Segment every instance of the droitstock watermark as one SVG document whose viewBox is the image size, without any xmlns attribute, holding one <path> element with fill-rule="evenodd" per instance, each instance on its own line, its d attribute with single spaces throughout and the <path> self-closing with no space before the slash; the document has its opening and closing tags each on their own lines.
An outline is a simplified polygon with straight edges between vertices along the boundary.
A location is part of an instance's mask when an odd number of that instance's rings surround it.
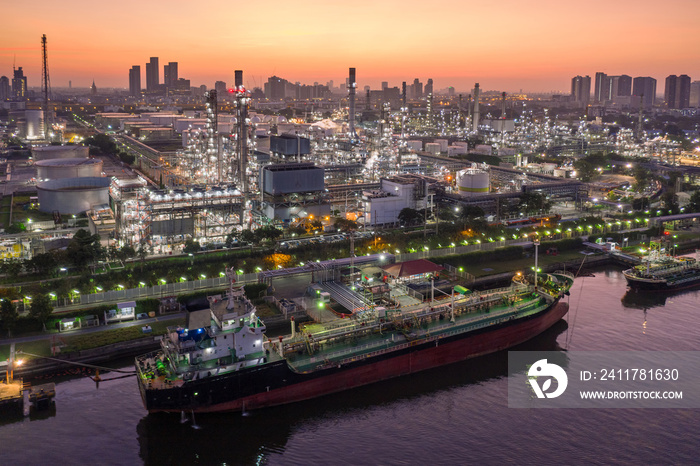
<svg viewBox="0 0 700 466">
<path fill-rule="evenodd" d="M 618 351 L 529 352 L 509 351 L 508 406 L 512 408 L 700 408 L 700 352 Z"/>
</svg>

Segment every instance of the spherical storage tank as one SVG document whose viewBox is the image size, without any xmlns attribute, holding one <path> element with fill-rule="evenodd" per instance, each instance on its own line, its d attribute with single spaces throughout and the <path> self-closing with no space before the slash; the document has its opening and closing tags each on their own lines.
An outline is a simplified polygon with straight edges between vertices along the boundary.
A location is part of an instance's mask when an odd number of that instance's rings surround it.
<svg viewBox="0 0 700 466">
<path fill-rule="evenodd" d="M 66 145 L 62 146 L 45 146 L 33 147 L 31 150 L 34 161 L 54 159 L 79 158 L 87 158 L 89 155 L 89 148 L 85 146 L 75 145 Z"/>
<path fill-rule="evenodd" d="M 459 172 L 457 176 L 457 186 L 459 195 L 467 197 L 477 195 L 486 194 L 489 192 L 490 182 L 489 173 L 486 171 L 478 169 L 466 169 Z"/>
<path fill-rule="evenodd" d="M 87 177 L 101 177 L 103 166 L 103 161 L 98 159 L 80 158 L 67 158 L 65 159 L 53 159 L 36 161 L 35 165 L 37 168 L 37 179 L 43 181 L 66 178 Z"/>
<path fill-rule="evenodd" d="M 89 210 L 94 206 L 109 203 L 108 189 L 111 181 L 106 177 L 87 177 L 83 178 L 68 178 L 58 179 L 42 182 L 37 184 L 39 211 L 50 213 L 56 211 L 62 214 L 78 214 Z"/>
</svg>

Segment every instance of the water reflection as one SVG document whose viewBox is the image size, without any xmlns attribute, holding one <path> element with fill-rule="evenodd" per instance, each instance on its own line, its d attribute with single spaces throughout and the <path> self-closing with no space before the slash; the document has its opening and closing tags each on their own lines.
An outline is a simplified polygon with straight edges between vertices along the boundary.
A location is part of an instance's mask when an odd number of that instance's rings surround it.
<svg viewBox="0 0 700 466">
<path fill-rule="evenodd" d="M 685 295 L 698 294 L 698 290 L 681 290 L 674 292 L 647 292 L 628 289 L 627 291 L 621 300 L 623 307 L 631 309 L 642 309 L 646 310 L 658 307 L 662 307 L 673 303 L 674 299 Z"/>
</svg>

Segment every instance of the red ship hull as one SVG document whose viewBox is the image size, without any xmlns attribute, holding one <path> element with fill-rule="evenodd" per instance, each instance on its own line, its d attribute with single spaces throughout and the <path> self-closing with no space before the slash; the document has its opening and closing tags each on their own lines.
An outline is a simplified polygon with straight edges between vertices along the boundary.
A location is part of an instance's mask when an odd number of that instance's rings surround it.
<svg viewBox="0 0 700 466">
<path fill-rule="evenodd" d="M 560 320 L 568 311 L 568 304 L 559 302 L 540 315 L 522 322 L 447 342 L 436 340 L 429 347 L 357 367 L 350 367 L 288 386 L 258 393 L 227 402 L 192 408 L 196 412 L 225 412 L 257 409 L 306 400 L 421 371 L 508 349 L 539 335 Z M 176 411 L 180 409 L 161 409 L 150 409 L 151 412 Z"/>
</svg>

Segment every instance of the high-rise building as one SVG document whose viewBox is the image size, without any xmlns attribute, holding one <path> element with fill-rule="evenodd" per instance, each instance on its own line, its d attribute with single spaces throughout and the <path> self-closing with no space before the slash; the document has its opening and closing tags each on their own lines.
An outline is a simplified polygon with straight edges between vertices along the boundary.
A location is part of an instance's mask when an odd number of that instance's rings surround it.
<svg viewBox="0 0 700 466">
<path fill-rule="evenodd" d="M 129 95 L 133 97 L 139 97 L 141 94 L 141 82 L 140 65 L 134 65 L 129 71 Z"/>
<path fill-rule="evenodd" d="M 0 101 L 6 101 L 10 99 L 11 95 L 11 91 L 9 78 L 6 76 L 2 76 L 0 79 Z"/>
<path fill-rule="evenodd" d="M 677 75 L 671 75 L 666 78 L 665 86 L 664 99 L 667 107 L 671 109 L 679 109 L 688 108 L 690 105 L 690 77 L 686 75 L 675 76 Z"/>
<path fill-rule="evenodd" d="M 689 107 L 694 108 L 700 108 L 700 81 L 693 81 L 690 86 L 690 90 Z"/>
<path fill-rule="evenodd" d="M 669 75 L 665 81 L 664 99 L 665 105 L 669 108 L 676 108 L 676 98 L 677 76 L 675 75 Z"/>
<path fill-rule="evenodd" d="M 286 89 L 288 82 L 286 79 L 280 78 L 276 76 L 271 77 L 267 79 L 269 80 L 264 84 L 264 89 L 266 98 L 270 100 L 283 100 L 286 96 Z"/>
<path fill-rule="evenodd" d="M 427 96 L 431 94 L 433 94 L 433 80 L 431 77 L 427 82 L 425 86 L 424 93 Z"/>
<path fill-rule="evenodd" d="M 416 78 L 415 77 L 412 87 L 412 94 L 414 99 L 418 99 L 422 98 L 424 94 L 423 91 L 423 83 L 418 80 L 420 79 Z"/>
<path fill-rule="evenodd" d="M 170 90 L 174 89 L 179 78 L 178 73 L 178 62 L 169 62 L 168 65 L 164 65 L 164 83 L 167 89 Z"/>
<path fill-rule="evenodd" d="M 633 95 L 642 98 L 643 100 L 642 104 L 644 108 L 650 108 L 654 106 L 655 102 L 657 80 L 650 77 L 635 77 L 633 81 Z"/>
<path fill-rule="evenodd" d="M 222 81 L 216 81 L 215 84 L 214 88 L 216 91 L 217 95 L 217 99 L 220 100 L 224 99 L 228 94 L 228 90 L 226 84 L 226 82 Z"/>
<path fill-rule="evenodd" d="M 22 67 L 15 69 L 14 72 L 12 82 L 12 99 L 18 101 L 22 101 L 27 99 L 27 79 L 24 75 Z"/>
<path fill-rule="evenodd" d="M 572 78 L 571 87 L 571 94 L 574 100 L 579 103 L 587 106 L 590 100 L 591 80 L 590 76 L 577 76 Z"/>
<path fill-rule="evenodd" d="M 382 82 L 381 83 L 381 89 L 384 90 L 388 88 L 388 82 L 384 81 Z"/>
<path fill-rule="evenodd" d="M 609 97 L 610 80 L 606 74 L 601 72 L 597 72 L 595 76 L 594 95 L 594 100 L 599 103 L 603 103 L 608 100 L 610 100 Z"/>
<path fill-rule="evenodd" d="M 620 75 L 618 76 L 613 76 L 609 77 L 611 80 L 611 100 L 616 101 L 618 97 L 627 97 L 631 96 L 632 92 L 632 80 L 631 76 L 625 75 Z"/>
<path fill-rule="evenodd" d="M 160 82 L 159 77 L 159 57 L 151 57 L 150 62 L 146 64 L 146 92 L 153 93 L 158 91 L 158 86 Z"/>
</svg>

